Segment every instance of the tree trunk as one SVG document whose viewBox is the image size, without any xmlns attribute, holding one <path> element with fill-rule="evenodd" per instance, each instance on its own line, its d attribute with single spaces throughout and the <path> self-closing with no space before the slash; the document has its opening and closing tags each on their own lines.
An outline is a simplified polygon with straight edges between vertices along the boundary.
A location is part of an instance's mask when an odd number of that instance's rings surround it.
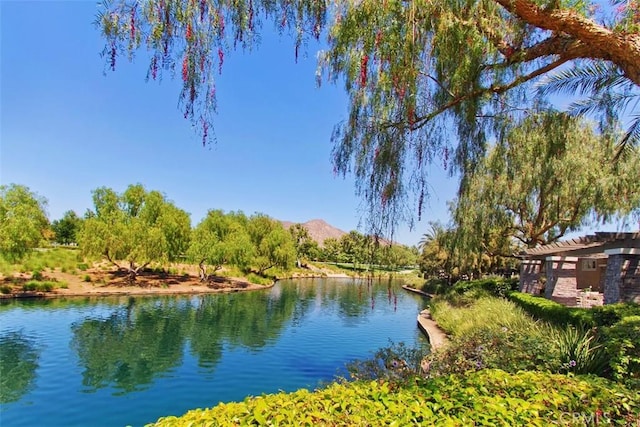
<svg viewBox="0 0 640 427">
<path fill-rule="evenodd" d="M 201 260 L 199 263 L 199 274 L 200 280 L 201 282 L 205 282 L 208 281 L 208 275 L 206 272 L 206 267 L 204 264 L 205 260 Z"/>
<path fill-rule="evenodd" d="M 625 76 L 640 87 L 640 33 L 626 33 L 613 31 L 578 13 L 565 8 L 547 9 L 541 7 L 529 0 L 494 0 L 499 4 L 526 23 L 541 29 L 567 35 L 568 39 L 559 44 L 548 53 L 549 56 L 555 54 L 568 59 L 585 58 L 606 60 L 612 62 L 622 70 Z"/>
</svg>

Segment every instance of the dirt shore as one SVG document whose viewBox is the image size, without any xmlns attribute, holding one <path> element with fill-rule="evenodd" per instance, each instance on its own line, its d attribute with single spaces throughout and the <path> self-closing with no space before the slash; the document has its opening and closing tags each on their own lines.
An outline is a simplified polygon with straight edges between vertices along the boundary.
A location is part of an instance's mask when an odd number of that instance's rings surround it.
<svg viewBox="0 0 640 427">
<path fill-rule="evenodd" d="M 109 270 L 102 268 L 92 268 L 80 273 L 74 274 L 63 272 L 56 270 L 43 273 L 42 281 L 51 281 L 63 284 L 63 287 L 58 287 L 48 292 L 24 291 L 22 285 L 32 279 L 31 274 L 17 273 L 9 278 L 0 278 L 0 285 L 10 286 L 12 293 L 0 294 L 0 298 L 19 298 L 42 297 L 48 298 L 78 296 L 146 295 L 197 294 L 259 290 L 270 288 L 274 284 L 261 285 L 251 283 L 242 278 L 220 278 L 204 284 L 195 273 L 183 270 L 182 274 L 173 274 L 161 272 L 145 272 L 137 277 L 135 283 L 130 283 L 125 273 L 113 269 Z"/>
</svg>

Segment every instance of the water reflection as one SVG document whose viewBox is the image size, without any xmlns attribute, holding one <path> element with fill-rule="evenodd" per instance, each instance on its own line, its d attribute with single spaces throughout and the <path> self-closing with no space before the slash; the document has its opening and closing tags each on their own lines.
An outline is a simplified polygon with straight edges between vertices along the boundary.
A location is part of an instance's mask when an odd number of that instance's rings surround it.
<svg viewBox="0 0 640 427">
<path fill-rule="evenodd" d="M 222 401 L 242 400 L 248 395 L 315 387 L 322 381 L 330 381 L 339 370 L 343 376 L 345 363 L 370 356 L 378 348 L 389 344 L 389 340 L 413 343 L 421 338 L 414 319 L 423 305 L 420 297 L 402 291 L 397 283 L 320 279 L 282 282 L 270 289 L 257 292 L 192 296 L 87 298 L 0 302 L 0 366 L 2 425 L 21 426 L 41 425 L 44 418 L 48 425 L 94 425 L 97 419 L 103 425 L 142 425 L 164 415 L 179 414 L 193 407 L 207 407 Z"/>
<path fill-rule="evenodd" d="M 226 349 L 240 347 L 256 352 L 276 341 L 287 324 L 297 325 L 316 309 L 335 311 L 345 326 L 353 326 L 367 321 L 367 314 L 375 309 L 376 302 L 389 310 L 395 310 L 397 303 L 396 291 L 388 281 L 354 280 L 350 281 L 316 280 L 311 283 L 287 282 L 277 285 L 269 291 L 184 297 L 130 297 L 99 318 L 85 318 L 73 324 L 71 346 L 76 353 L 82 369 L 82 383 L 86 393 L 113 386 L 116 395 L 147 389 L 157 378 L 166 376 L 183 364 L 185 347 L 205 371 L 214 372 Z"/>
<path fill-rule="evenodd" d="M 38 367 L 39 351 L 35 341 L 25 336 L 23 332 L 19 331 L 11 331 L 0 335 L 0 403 L 7 403 L 17 401 L 33 387 L 36 371 Z"/>
<path fill-rule="evenodd" d="M 84 368 L 82 374 L 83 384 L 90 391 L 111 385 L 123 392 L 138 390 L 151 383 L 154 377 L 181 364 L 183 346 L 188 332 L 191 309 L 187 301 L 170 298 L 149 299 L 141 298 L 130 298 L 127 304 L 117 309 L 107 319 L 89 319 L 72 326 L 72 348 L 76 350 L 80 361 Z"/>
</svg>

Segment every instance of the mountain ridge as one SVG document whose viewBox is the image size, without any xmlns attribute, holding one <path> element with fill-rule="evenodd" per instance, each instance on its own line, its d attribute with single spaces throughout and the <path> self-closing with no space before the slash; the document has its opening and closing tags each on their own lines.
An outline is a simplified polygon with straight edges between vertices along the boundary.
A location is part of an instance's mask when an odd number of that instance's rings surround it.
<svg viewBox="0 0 640 427">
<path fill-rule="evenodd" d="M 301 224 L 308 232 L 310 237 L 317 242 L 319 246 L 323 246 L 325 239 L 332 238 L 339 239 L 344 235 L 348 234 L 347 232 L 331 225 L 322 219 L 312 219 Z M 295 224 L 295 222 L 280 220 L 281 223 L 285 229 L 289 229 L 289 227 Z"/>
</svg>

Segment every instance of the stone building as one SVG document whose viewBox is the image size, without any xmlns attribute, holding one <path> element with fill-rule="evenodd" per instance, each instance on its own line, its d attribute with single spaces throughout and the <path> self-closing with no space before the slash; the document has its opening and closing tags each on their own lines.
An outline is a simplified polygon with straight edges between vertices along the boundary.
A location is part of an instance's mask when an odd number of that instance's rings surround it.
<svg viewBox="0 0 640 427">
<path fill-rule="evenodd" d="M 574 239 L 528 249 L 523 252 L 520 273 L 520 291 L 540 295 L 569 306 L 585 306 L 623 302 L 633 302 L 640 303 L 640 232 L 623 233 L 607 232 L 598 232 L 593 235 L 589 235 Z"/>
</svg>

